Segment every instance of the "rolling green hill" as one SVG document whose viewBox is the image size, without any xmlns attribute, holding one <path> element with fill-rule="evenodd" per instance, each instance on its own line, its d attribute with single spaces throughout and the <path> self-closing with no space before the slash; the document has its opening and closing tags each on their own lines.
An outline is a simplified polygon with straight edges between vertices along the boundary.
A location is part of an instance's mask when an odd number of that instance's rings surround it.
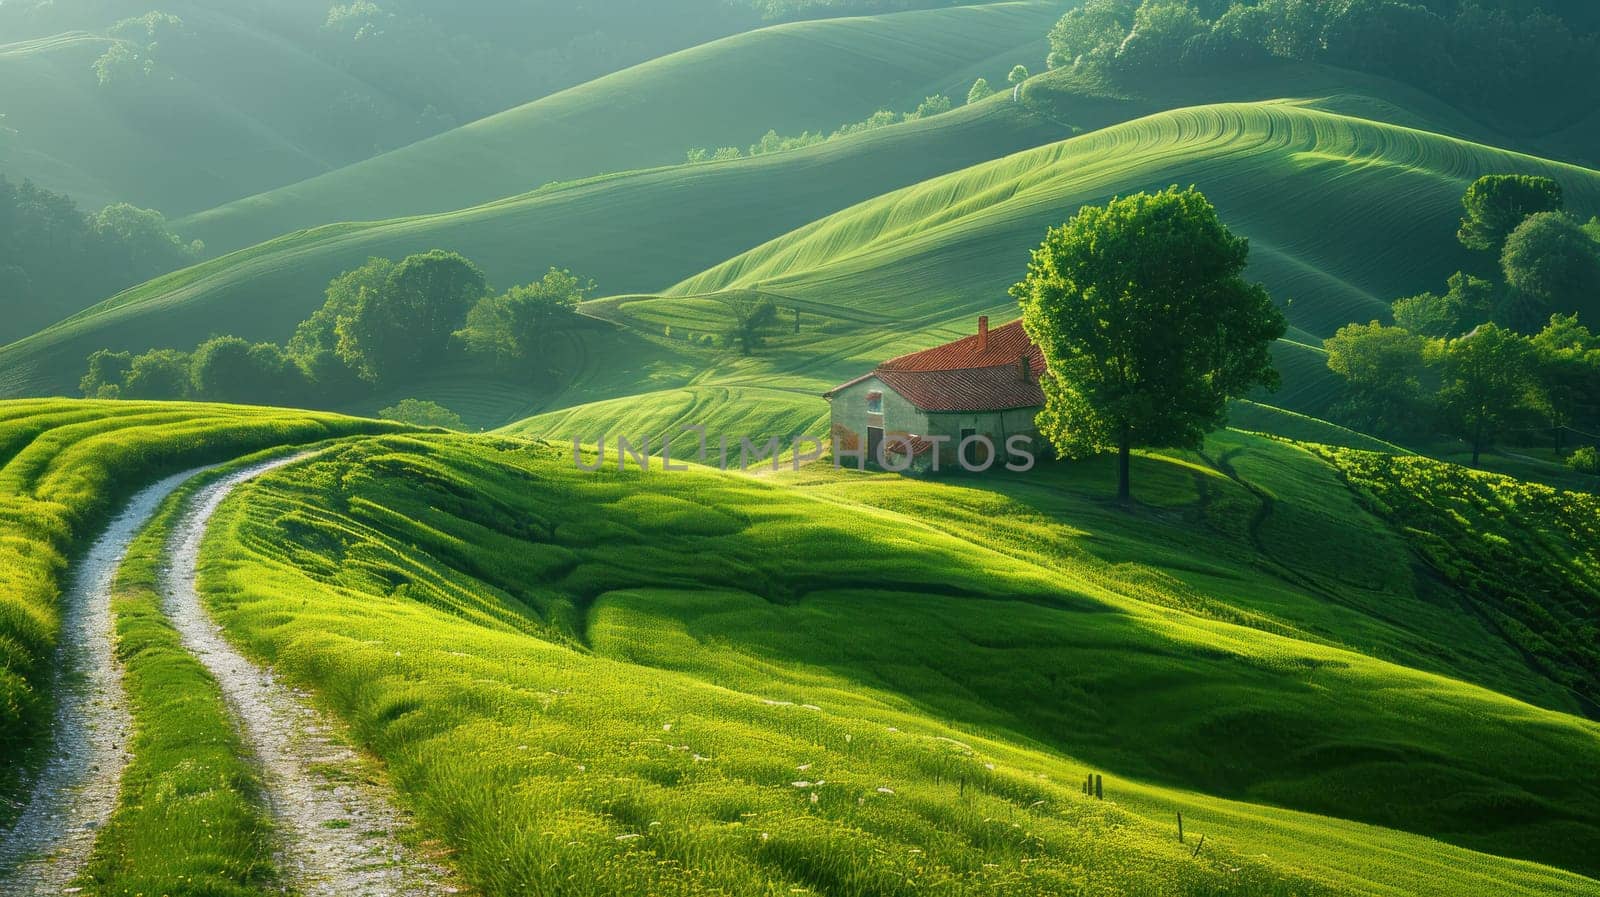
<svg viewBox="0 0 1600 897">
<path fill-rule="evenodd" d="M 33 336 L 0 349 L 0 394 L 71 394 L 87 352 L 106 345 L 143 349 L 155 345 L 189 345 L 213 332 L 227 331 L 254 338 L 285 340 L 297 322 L 320 304 L 327 280 L 375 255 L 398 256 L 437 247 L 457 249 L 480 263 L 493 282 L 502 286 L 529 280 L 555 264 L 597 277 L 608 293 L 659 289 L 789 230 L 882 192 L 1059 137 L 1063 129 L 997 98 L 993 101 L 801 150 L 732 162 L 677 166 L 562 185 L 456 212 L 371 223 L 336 224 L 291 234 L 163 277 L 125 292 Z"/>
<path fill-rule="evenodd" d="M 576 893 L 837 890 L 891 894 L 910 875 L 921 893 L 1187 892 L 1416 894 L 1593 893 L 1596 882 L 1462 848 L 1536 859 L 1592 873 L 1600 728 L 1577 717 L 1510 699 L 1483 684 L 1556 707 L 1570 701 L 1491 626 L 1452 608 L 1410 573 L 1407 537 L 1363 509 L 1332 463 L 1295 446 L 1230 433 L 1197 455 L 1141 457 L 1135 475 L 1142 512 L 1130 515 L 1108 504 L 1109 462 L 1043 467 L 1031 476 L 917 480 L 816 470 L 779 474 L 577 472 L 566 447 L 457 437 L 370 439 L 251 488 L 209 540 L 208 589 L 228 631 L 284 676 L 323 695 L 389 768 L 425 827 L 444 835 L 467 878 L 491 895 L 547 887 L 550 868 L 599 884 Z M 1523 503 L 1515 526 L 1563 526 L 1594 509 Z M 1105 773 L 1107 803 L 1088 801 L 1072 789 L 1088 768 Z M 1178 809 L 1211 854 L 1177 846 L 1170 822 Z"/>
<path fill-rule="evenodd" d="M 179 59 L 147 76 L 128 75 L 105 85 L 98 82 L 94 64 L 115 45 L 128 43 L 99 32 L 77 31 L 0 46 L 0 124 L 13 133 L 0 134 L 0 169 L 13 179 L 29 178 L 92 209 L 120 200 L 158 209 L 174 216 L 284 183 L 293 182 L 371 153 L 370 134 L 365 145 L 354 141 L 330 101 L 343 96 L 351 103 L 391 104 L 378 89 L 336 69 L 268 29 L 206 6 L 176 3 L 160 7 L 180 16 L 189 37 L 169 52 Z"/>
<path fill-rule="evenodd" d="M 807 226 L 677 285 L 671 292 L 685 296 L 751 286 L 805 296 L 849 294 L 852 303 L 909 319 L 992 305 L 1014 279 L 1045 230 L 1085 202 L 1169 184 L 1196 185 L 1212 199 L 1230 228 L 1252 239 L 1252 270 L 1288 308 L 1291 325 L 1306 335 L 1325 336 L 1346 322 L 1384 316 L 1389 299 L 1428 287 L 1465 260 L 1453 237 L 1461 193 L 1471 180 L 1488 171 L 1521 171 L 1549 175 L 1561 181 L 1575 210 L 1600 209 L 1600 173 L 1427 132 L 1328 112 L 1304 102 L 1213 105 L 1162 113 L 939 178 L 878 198 Z"/>
<path fill-rule="evenodd" d="M 371 220 L 448 211 L 523 193 L 551 182 L 681 162 L 690 147 L 749 146 L 770 128 L 786 135 L 831 130 L 882 109 L 910 111 L 928 94 L 945 94 L 960 102 L 976 76 L 985 75 L 998 83 L 1015 62 L 1038 67 L 1046 52 L 1044 34 L 1065 6 L 1062 2 L 1018 2 L 787 24 L 749 32 L 675 53 L 569 89 L 423 141 L 314 178 L 190 216 L 178 224 L 218 249 L 234 249 L 294 230 L 336 221 Z"/>
<path fill-rule="evenodd" d="M 675 283 L 668 297 L 606 306 L 630 333 L 582 340 L 560 365 L 572 388 L 561 394 L 514 392 L 472 418 L 483 425 L 582 402 L 689 384 L 778 388 L 816 393 L 892 354 L 968 332 L 976 313 L 1012 314 L 1005 292 L 1048 225 L 1064 220 L 1078 205 L 1137 189 L 1193 183 L 1210 195 L 1231 227 L 1252 238 L 1253 271 L 1287 307 L 1292 328 L 1278 355 L 1288 384 L 1272 403 L 1317 417 L 1333 395 L 1317 344 L 1342 323 L 1384 316 L 1389 299 L 1429 288 L 1469 261 L 1454 240 L 1456 212 L 1464 186 L 1483 172 L 1522 171 L 1555 175 L 1579 212 L 1600 208 L 1600 174 L 1439 134 L 1328 111 L 1311 100 L 1224 104 L 1172 110 L 982 163 L 1002 146 L 1020 149 L 1068 126 L 998 96 L 984 104 L 798 151 L 724 163 L 669 167 L 567 184 L 457 212 L 375 223 L 336 225 L 293 234 L 140 286 L 0 352 L 0 386 L 8 395 L 71 391 L 88 351 L 102 347 L 185 346 L 219 330 L 281 340 L 317 302 L 326 279 L 374 254 L 393 256 L 439 246 L 472 255 L 500 285 L 530 278 L 553 263 L 598 276 L 606 292 L 654 291 Z M 715 304 L 696 297 L 756 286 L 810 318 L 808 340 L 789 340 L 753 362 L 662 337 L 715 330 Z M 638 381 L 606 374 L 596 386 L 587 370 L 646 372 Z M 1346 108 L 1353 99 L 1341 94 L 1327 103 Z M 877 196 L 894 182 L 910 186 Z"/>
</svg>

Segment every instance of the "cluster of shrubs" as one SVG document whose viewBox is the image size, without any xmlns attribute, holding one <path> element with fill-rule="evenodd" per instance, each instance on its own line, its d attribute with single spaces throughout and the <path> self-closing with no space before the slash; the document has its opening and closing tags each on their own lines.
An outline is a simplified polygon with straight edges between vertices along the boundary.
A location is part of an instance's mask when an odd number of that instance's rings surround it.
<svg viewBox="0 0 1600 897">
<path fill-rule="evenodd" d="M 952 101 L 945 95 L 928 96 L 912 112 L 898 113 L 885 109 L 875 112 L 865 120 L 844 125 L 830 133 L 806 131 L 796 136 L 782 136 L 773 128 L 756 143 L 749 146 L 747 152 L 735 146 L 715 148 L 695 148 L 688 151 L 685 159 L 690 163 L 731 160 L 793 150 L 826 142 L 830 140 L 874 130 L 905 121 L 912 121 L 948 112 L 952 107 Z"/>
<path fill-rule="evenodd" d="M 1528 661 L 1570 692 L 1592 716 L 1600 707 L 1600 612 L 1592 598 L 1600 588 L 1600 497 L 1563 491 L 1507 477 L 1486 476 L 1431 459 L 1318 447 L 1375 513 L 1391 521 L 1429 565 L 1470 600 L 1479 615 L 1516 644 Z"/>
<path fill-rule="evenodd" d="M 1529 3 L 1495 8 L 1487 3 L 1446 0 L 1091 0 L 1067 13 L 1049 34 L 1051 68 L 1081 68 L 1109 74 L 1212 71 L 1239 69 L 1286 60 L 1324 63 L 1393 78 L 1519 124 L 1542 124 L 1557 116 L 1569 118 L 1571 108 L 1593 108 L 1600 89 L 1592 74 L 1600 65 L 1600 41 L 1580 17 L 1578 27 Z M 1570 4 L 1581 17 L 1581 4 Z"/>
<path fill-rule="evenodd" d="M 376 258 L 331 280 L 322 306 L 298 325 L 287 345 L 248 341 L 232 335 L 212 337 L 189 351 L 165 348 L 139 354 L 102 350 L 92 353 L 79 387 L 86 396 L 107 398 L 194 399 L 247 403 L 329 407 L 408 382 L 454 356 L 471 355 L 505 373 L 533 376 L 541 373 L 539 354 L 542 335 L 568 327 L 576 320 L 578 304 L 593 287 L 565 270 L 552 269 L 539 281 L 494 294 L 479 267 L 457 253 L 435 250 L 398 261 Z"/>
<path fill-rule="evenodd" d="M 1458 272 L 1449 279 L 1446 291 L 1403 298 L 1393 303 L 1394 325 L 1377 322 L 1347 325 L 1325 342 L 1329 367 L 1344 380 L 1345 392 L 1332 416 L 1358 429 L 1396 438 L 1423 436 L 1433 427 L 1468 441 L 1476 454 L 1512 431 L 1551 430 L 1557 453 L 1564 451 L 1568 434 L 1600 434 L 1600 340 L 1587 325 L 1600 319 L 1600 221 L 1582 225 L 1564 212 L 1561 186 L 1548 178 L 1495 174 L 1475 181 L 1463 198 L 1465 214 L 1457 234 L 1461 244 L 1499 261 L 1500 277 L 1494 279 Z"/>
</svg>

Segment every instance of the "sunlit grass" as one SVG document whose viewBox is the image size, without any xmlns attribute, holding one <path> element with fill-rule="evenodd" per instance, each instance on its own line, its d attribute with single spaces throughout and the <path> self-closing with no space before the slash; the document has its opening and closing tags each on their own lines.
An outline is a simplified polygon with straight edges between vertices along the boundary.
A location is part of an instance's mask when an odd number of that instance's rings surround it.
<svg viewBox="0 0 1600 897">
<path fill-rule="evenodd" d="M 1381 594 L 1387 566 L 1351 570 L 1353 556 L 1404 567 L 1404 550 L 1316 458 L 1291 446 L 1231 435 L 1197 456 L 1140 462 L 1142 513 L 1131 519 L 1109 507 L 1101 468 L 1066 468 L 1035 483 L 937 482 L 813 473 L 757 478 L 710 473 L 578 473 L 565 448 L 447 437 L 373 439 L 250 486 L 225 508 L 207 544 L 207 591 L 230 632 L 252 652 L 323 697 L 382 759 L 423 826 L 448 838 L 467 877 L 488 893 L 924 893 L 1312 893 L 1323 887 L 1375 893 L 1549 893 L 1588 887 L 1556 871 L 1471 853 L 1401 829 L 1491 850 L 1582 865 L 1600 736 L 1594 725 L 1361 653 L 1374 638 L 1400 658 L 1437 625 L 1474 644 L 1455 659 L 1466 676 L 1518 686 L 1519 673 L 1493 659 L 1493 634 L 1423 614 L 1411 629 L 1371 614 L 1326 607 L 1326 594 L 1251 555 L 1249 522 L 1263 489 L 1279 506 L 1256 535 L 1275 544 L 1373 528 L 1345 553 L 1282 555 L 1341 595 Z M 1388 824 L 1390 831 L 1199 795 L 1200 790 Z M 1074 784 L 1091 766 L 1107 775 L 1109 803 L 1084 801 Z M 1190 845 L 1179 845 L 1168 822 L 1179 808 L 1190 821 Z M 1390 601 L 1420 603 L 1402 589 Z"/>
<path fill-rule="evenodd" d="M 343 433 L 397 430 L 397 426 L 310 412 L 200 404 L 91 402 L 70 400 L 25 400 L 0 403 L 0 752 L 7 760 L 0 768 L 0 794 L 8 797 L 40 735 L 47 731 L 47 676 L 59 625 L 57 602 L 69 562 L 108 520 L 117 503 L 158 477 L 210 461 L 219 461 L 273 445 L 314 441 Z M 11 800 L 0 801 L 0 819 L 7 819 L 16 807 Z"/>
</svg>

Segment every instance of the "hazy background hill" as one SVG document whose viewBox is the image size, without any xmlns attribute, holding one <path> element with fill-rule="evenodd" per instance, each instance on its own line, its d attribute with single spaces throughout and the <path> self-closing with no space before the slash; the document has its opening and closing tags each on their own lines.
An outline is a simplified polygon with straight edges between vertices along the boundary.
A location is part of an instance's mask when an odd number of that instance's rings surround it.
<svg viewBox="0 0 1600 897">
<path fill-rule="evenodd" d="M 1016 64 L 1040 67 L 1047 52 L 1044 34 L 1065 6 L 1058 2 L 1015 2 L 792 24 L 760 29 L 670 54 L 480 120 L 429 139 L 329 173 L 184 218 L 177 225 L 217 249 L 233 249 L 293 230 L 333 221 L 369 220 L 452 210 L 532 190 L 550 182 L 682 162 L 693 147 L 748 147 L 772 129 L 782 135 L 830 131 L 883 110 L 912 111 L 930 94 L 962 99 L 976 77 L 999 80 Z"/>
<path fill-rule="evenodd" d="M 180 215 L 317 174 L 670 52 L 773 22 L 953 4 L 939 0 L 840 0 L 821 3 L 780 0 L 620 0 L 606 3 L 386 0 L 192 3 L 181 0 L 23 2 L 0 4 L 0 171 L 70 194 L 91 208 L 122 200 Z"/>
</svg>

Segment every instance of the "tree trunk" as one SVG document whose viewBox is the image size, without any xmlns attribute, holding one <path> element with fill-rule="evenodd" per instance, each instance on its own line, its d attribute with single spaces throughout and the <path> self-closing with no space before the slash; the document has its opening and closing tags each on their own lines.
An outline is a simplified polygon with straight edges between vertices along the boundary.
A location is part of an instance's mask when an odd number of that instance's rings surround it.
<svg viewBox="0 0 1600 897">
<path fill-rule="evenodd" d="M 1131 505 L 1130 472 L 1131 439 L 1128 429 L 1125 425 L 1121 430 L 1119 445 L 1118 472 L 1118 501 L 1125 505 Z"/>
</svg>

